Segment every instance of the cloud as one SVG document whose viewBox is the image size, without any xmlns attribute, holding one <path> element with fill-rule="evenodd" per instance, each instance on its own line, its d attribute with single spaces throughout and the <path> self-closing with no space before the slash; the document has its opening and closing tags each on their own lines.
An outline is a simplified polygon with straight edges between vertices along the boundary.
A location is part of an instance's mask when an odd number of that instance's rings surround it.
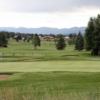
<svg viewBox="0 0 100 100">
<path fill-rule="evenodd" d="M 89 0 L 91 1 L 87 0 L 0 0 L 0 11 L 4 11 L 19 12 L 71 12 L 76 11 L 82 8 L 88 9 L 91 8 L 100 8 L 100 0 Z"/>
</svg>

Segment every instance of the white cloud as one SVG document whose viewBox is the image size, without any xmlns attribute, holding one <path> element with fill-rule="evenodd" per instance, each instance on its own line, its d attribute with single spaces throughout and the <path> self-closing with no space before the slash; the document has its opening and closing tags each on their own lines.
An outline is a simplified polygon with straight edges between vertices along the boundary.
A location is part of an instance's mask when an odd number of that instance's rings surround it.
<svg viewBox="0 0 100 100">
<path fill-rule="evenodd" d="M 88 21 L 91 16 L 97 15 L 98 12 L 95 10 L 90 11 L 86 10 L 88 11 L 83 10 L 82 12 L 72 13 L 0 13 L 0 27 L 9 27 L 7 26 L 12 27 L 50 27 L 65 28 L 76 26 L 86 26 Z"/>
</svg>

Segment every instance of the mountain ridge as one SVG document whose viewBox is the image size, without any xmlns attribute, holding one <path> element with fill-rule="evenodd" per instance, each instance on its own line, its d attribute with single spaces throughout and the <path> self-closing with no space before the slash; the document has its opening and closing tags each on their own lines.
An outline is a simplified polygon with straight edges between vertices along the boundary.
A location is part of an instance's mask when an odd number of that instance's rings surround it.
<svg viewBox="0 0 100 100">
<path fill-rule="evenodd" d="M 85 27 L 79 27 L 65 28 L 60 28 L 62 29 L 56 28 L 44 27 L 36 28 L 32 28 L 18 27 L 19 28 L 11 27 L 0 27 L 0 31 L 4 31 L 13 32 L 28 33 L 32 33 L 45 34 L 61 34 L 59 33 L 64 34 L 77 33 L 80 31 L 80 32 L 84 33 L 85 31 Z"/>
</svg>

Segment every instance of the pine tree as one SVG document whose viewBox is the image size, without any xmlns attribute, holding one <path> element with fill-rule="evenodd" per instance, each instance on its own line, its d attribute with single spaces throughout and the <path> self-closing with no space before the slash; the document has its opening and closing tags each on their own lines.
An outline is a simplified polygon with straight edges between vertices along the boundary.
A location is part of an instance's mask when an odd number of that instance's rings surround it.
<svg viewBox="0 0 100 100">
<path fill-rule="evenodd" d="M 62 50 L 65 49 L 66 45 L 64 38 L 64 36 L 62 35 L 58 35 L 56 43 L 56 47 L 58 50 Z"/>
<path fill-rule="evenodd" d="M 90 18 L 90 20 L 88 24 L 88 26 L 85 31 L 85 48 L 88 52 L 89 51 L 92 49 L 93 43 L 93 35 L 95 27 L 94 24 L 94 19 L 92 18 Z"/>
<path fill-rule="evenodd" d="M 0 32 L 0 47 L 7 47 L 8 43 L 7 34 L 4 32 Z"/>
<path fill-rule="evenodd" d="M 39 34 L 35 34 L 33 37 L 33 44 L 35 49 L 39 46 L 41 46 L 41 41 L 38 35 Z"/>
<path fill-rule="evenodd" d="M 90 31 L 87 32 L 86 30 L 85 38 L 86 46 L 85 47 L 89 47 L 89 50 L 91 50 L 91 54 L 95 56 L 96 56 L 100 55 L 100 15 L 99 15 L 95 18 L 90 19 L 89 24 L 87 27 L 87 29 Z M 90 24 L 90 22 L 91 22 L 91 23 Z M 91 27 L 90 28 L 90 26 L 91 26 Z M 88 48 L 86 48 L 86 49 L 87 49 Z"/>
<path fill-rule="evenodd" d="M 97 55 L 95 56 L 100 55 L 100 16 L 99 14 L 95 20 L 95 27 L 92 39 L 93 39 L 93 44 L 92 51 L 92 55 Z"/>
<path fill-rule="evenodd" d="M 80 51 L 84 49 L 84 39 L 81 33 L 79 31 L 79 35 L 78 33 L 75 44 L 75 50 L 79 50 Z"/>
</svg>

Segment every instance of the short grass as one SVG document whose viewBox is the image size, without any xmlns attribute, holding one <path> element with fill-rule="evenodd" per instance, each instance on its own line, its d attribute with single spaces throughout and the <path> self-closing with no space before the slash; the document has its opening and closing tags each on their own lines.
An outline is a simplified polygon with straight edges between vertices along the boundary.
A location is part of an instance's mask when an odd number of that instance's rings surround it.
<svg viewBox="0 0 100 100">
<path fill-rule="evenodd" d="M 40 72 L 55 71 L 72 71 L 87 72 L 100 72 L 100 61 L 39 61 L 35 62 L 10 62 L 0 63 L 0 72 Z"/>
<path fill-rule="evenodd" d="M 18 44 L 16 41 L 13 40 L 9 41 L 9 43 L 8 48 L 0 48 L 0 61 L 3 62 L 24 62 L 28 61 L 26 62 L 39 61 L 48 61 L 61 60 L 59 61 L 64 60 L 93 60 L 94 58 L 90 56 L 90 52 L 86 52 L 86 51 L 79 52 L 74 50 L 74 46 L 73 45 L 71 46 L 67 45 L 66 49 L 62 51 L 56 50 L 55 44 L 56 43 L 52 41 L 50 42 L 42 41 L 41 47 L 40 47 L 36 50 L 34 50 L 34 48 L 31 42 L 29 43 L 21 41 Z M 99 60 L 100 60 L 98 57 L 94 59 Z"/>
</svg>

